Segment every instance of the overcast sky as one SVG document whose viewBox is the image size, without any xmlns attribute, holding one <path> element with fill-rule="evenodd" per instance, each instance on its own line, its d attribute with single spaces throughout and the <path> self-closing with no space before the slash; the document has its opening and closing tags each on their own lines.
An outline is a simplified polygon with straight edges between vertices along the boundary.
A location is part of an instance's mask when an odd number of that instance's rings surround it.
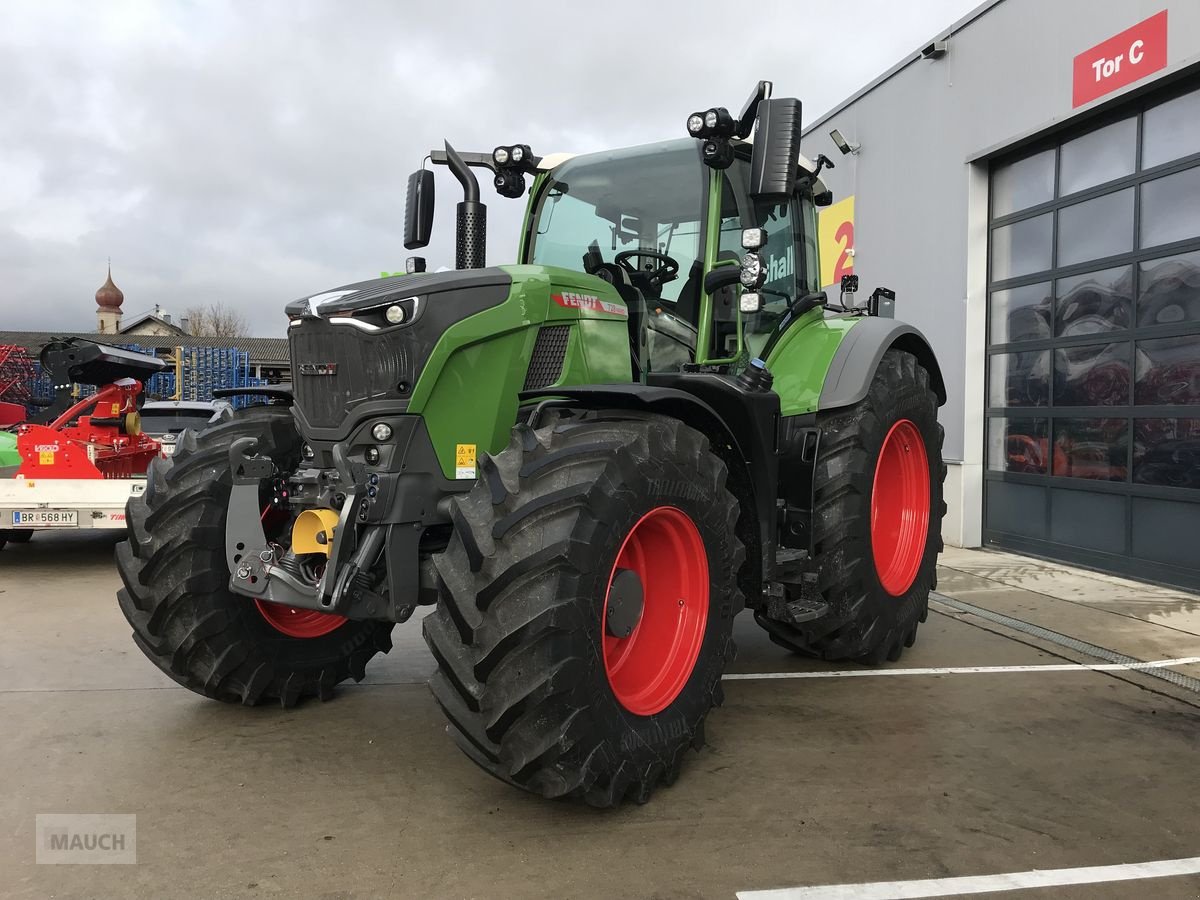
<svg viewBox="0 0 1200 900">
<path fill-rule="evenodd" d="M 713 3 L 703 2 L 506 3 L 316 2 L 60 2 L 17 0 L 5 3 L 0 38 L 0 329 L 94 330 L 94 298 L 110 255 L 127 316 L 159 305 L 176 314 L 189 305 L 219 300 L 243 310 L 256 335 L 283 335 L 283 303 L 296 297 L 403 268 L 402 219 L 406 176 L 444 136 L 460 150 L 490 150 L 495 144 L 525 142 L 537 153 L 582 152 L 682 136 L 687 113 L 713 105 L 739 107 L 759 77 L 774 80 L 777 96 L 799 96 L 809 122 L 976 6 L 978 0 Z M 500 198 L 484 183 L 490 221 L 489 263 L 513 262 L 521 203 Z M 431 267 L 452 263 L 454 179 L 438 169 L 439 216 L 428 255 Z M 833 150 L 824 135 L 804 147 L 810 155 Z"/>
</svg>

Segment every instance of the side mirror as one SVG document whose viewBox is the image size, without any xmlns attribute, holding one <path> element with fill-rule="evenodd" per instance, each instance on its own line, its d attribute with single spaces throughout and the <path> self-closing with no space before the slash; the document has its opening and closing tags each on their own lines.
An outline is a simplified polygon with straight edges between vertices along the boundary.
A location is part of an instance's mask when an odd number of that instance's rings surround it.
<svg viewBox="0 0 1200 900">
<path fill-rule="evenodd" d="M 428 245 L 431 236 L 434 213 L 434 178 L 432 170 L 421 169 L 412 173 L 408 180 L 405 205 L 404 248 L 412 250 L 422 248 Z"/>
<path fill-rule="evenodd" d="M 793 97 L 760 101 L 758 109 L 758 124 L 755 132 L 751 165 L 749 192 L 754 200 L 760 202 L 788 202 L 795 184 L 801 141 L 801 102 Z"/>
</svg>

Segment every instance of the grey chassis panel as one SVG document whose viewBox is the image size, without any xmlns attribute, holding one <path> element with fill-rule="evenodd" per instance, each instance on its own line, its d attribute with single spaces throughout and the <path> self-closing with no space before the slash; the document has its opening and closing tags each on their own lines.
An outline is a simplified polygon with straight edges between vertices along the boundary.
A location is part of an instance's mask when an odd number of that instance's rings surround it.
<svg viewBox="0 0 1200 900">
<path fill-rule="evenodd" d="M 931 385 L 938 397 L 939 405 L 946 403 L 946 392 L 941 372 L 929 343 L 921 332 L 912 326 L 895 320 L 865 317 L 849 330 L 832 359 L 817 407 L 822 410 L 845 407 L 859 402 L 866 396 L 872 379 L 885 352 L 894 346 L 912 353 L 929 372 Z"/>
</svg>

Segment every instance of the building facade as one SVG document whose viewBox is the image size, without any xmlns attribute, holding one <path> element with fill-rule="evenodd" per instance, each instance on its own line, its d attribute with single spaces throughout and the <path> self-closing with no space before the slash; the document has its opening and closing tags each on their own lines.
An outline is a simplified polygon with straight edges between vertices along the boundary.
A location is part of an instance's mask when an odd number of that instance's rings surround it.
<svg viewBox="0 0 1200 900">
<path fill-rule="evenodd" d="M 838 167 L 822 174 L 838 201 L 822 214 L 823 279 L 833 285 L 844 273 L 859 275 L 864 293 L 881 284 L 897 291 L 896 314 L 927 334 L 943 366 L 950 399 L 942 412 L 947 463 L 945 539 L 959 546 L 993 545 L 1168 583 L 1200 587 L 1200 139 L 1200 4 L 1178 0 L 991 0 L 805 129 L 805 154 L 829 153 Z M 834 151 L 833 130 L 844 140 L 845 156 Z"/>
</svg>

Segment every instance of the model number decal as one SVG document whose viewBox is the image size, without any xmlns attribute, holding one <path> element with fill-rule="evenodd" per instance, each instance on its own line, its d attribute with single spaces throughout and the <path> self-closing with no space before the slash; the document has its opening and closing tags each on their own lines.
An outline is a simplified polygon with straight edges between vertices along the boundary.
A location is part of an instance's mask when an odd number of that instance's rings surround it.
<svg viewBox="0 0 1200 900">
<path fill-rule="evenodd" d="M 622 317 L 628 317 L 628 310 L 624 305 L 603 300 L 593 295 L 582 294 L 570 292 L 564 292 L 560 294 L 554 294 L 550 297 L 555 303 L 565 308 L 571 308 L 601 312 Z"/>
</svg>

